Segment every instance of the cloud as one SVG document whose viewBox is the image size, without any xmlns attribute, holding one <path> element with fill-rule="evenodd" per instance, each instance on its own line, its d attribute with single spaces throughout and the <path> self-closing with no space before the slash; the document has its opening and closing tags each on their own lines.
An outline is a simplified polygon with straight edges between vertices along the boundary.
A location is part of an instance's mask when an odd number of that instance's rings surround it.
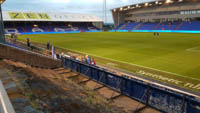
<svg viewBox="0 0 200 113">
<path fill-rule="evenodd" d="M 100 16 L 98 17 L 103 17 L 103 1 L 105 0 L 6 0 L 6 1 L 3 5 L 3 10 L 22 11 L 29 11 L 54 12 L 60 12 L 73 13 L 77 13 L 92 14 Z M 130 4 L 132 4 L 140 2 L 153 1 L 151 0 L 107 0 L 108 18 L 109 22 L 113 21 L 112 20 L 112 16 L 110 10 L 111 9 L 122 6 Z"/>
</svg>

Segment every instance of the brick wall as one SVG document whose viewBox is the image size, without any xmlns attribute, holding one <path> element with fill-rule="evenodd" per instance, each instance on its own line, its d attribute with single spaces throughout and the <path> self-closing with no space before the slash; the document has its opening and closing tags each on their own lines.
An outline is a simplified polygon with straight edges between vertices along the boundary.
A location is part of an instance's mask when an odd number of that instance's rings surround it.
<svg viewBox="0 0 200 113">
<path fill-rule="evenodd" d="M 50 69 L 61 67 L 61 61 L 59 60 L 55 60 L 51 58 L 45 56 L 32 52 L 12 47 L 2 44 L 0 44 L 0 58 L 12 60 L 12 61 L 16 61 L 24 63 L 35 67 L 46 68 L 52 68 Z"/>
</svg>

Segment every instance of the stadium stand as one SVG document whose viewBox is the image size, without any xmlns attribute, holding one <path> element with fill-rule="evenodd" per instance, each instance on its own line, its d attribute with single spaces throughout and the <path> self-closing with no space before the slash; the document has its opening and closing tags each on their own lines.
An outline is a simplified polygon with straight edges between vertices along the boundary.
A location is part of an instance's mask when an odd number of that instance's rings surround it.
<svg viewBox="0 0 200 113">
<path fill-rule="evenodd" d="M 143 22 L 139 23 L 128 23 L 124 29 L 122 30 L 188 30 L 186 31 L 191 30 L 193 30 L 200 31 L 200 21 L 188 21 L 186 22 L 165 22 L 161 23 L 157 22 L 153 22 L 141 23 Z M 117 29 L 122 25 L 123 25 L 125 24 L 121 24 L 118 26 L 117 26 L 115 30 L 119 30 Z M 137 29 L 134 28 L 138 25 L 141 24 L 141 26 Z"/>
<path fill-rule="evenodd" d="M 6 34 L 17 33 L 22 33 L 20 34 L 26 33 L 42 33 L 57 32 L 71 32 L 75 31 L 84 32 L 100 31 L 101 28 L 102 30 L 103 22 L 103 21 L 96 16 L 95 15 L 79 14 L 75 14 L 55 13 L 47 13 L 41 12 L 43 13 L 31 12 L 13 12 L 3 11 L 3 17 L 4 21 L 5 31 Z"/>
<path fill-rule="evenodd" d="M 115 28 L 115 30 L 119 30 L 124 24 L 121 24 Z"/>
<path fill-rule="evenodd" d="M 199 17 L 200 11 L 200 1 L 196 0 L 157 0 L 153 1 L 125 6 L 120 7 L 113 9 L 112 10 L 113 17 L 116 28 L 115 30 L 128 30 L 126 31 L 135 30 L 168 30 L 172 31 L 175 30 L 180 32 L 181 31 L 190 32 L 195 31 L 199 32 L 200 30 L 200 15 Z M 126 26 L 122 28 L 124 29 L 118 29 L 121 28 L 124 24 Z M 137 25 L 132 24 L 137 22 Z"/>
<path fill-rule="evenodd" d="M 12 33 L 24 33 L 41 32 L 57 32 L 74 31 L 82 31 L 80 32 L 94 31 L 101 30 L 90 23 L 67 23 L 61 22 L 63 23 L 53 23 L 50 25 L 46 24 L 45 26 L 43 23 L 27 23 L 29 24 L 25 23 L 28 25 L 24 25 L 24 23 L 18 24 L 13 23 L 13 25 L 10 25 L 10 23 L 5 23 L 5 33 L 9 34 Z"/>
<path fill-rule="evenodd" d="M 138 25 L 140 24 L 137 22 L 135 23 L 128 23 L 123 30 L 132 30 Z"/>
<path fill-rule="evenodd" d="M 151 23 L 147 22 L 149 23 L 143 23 L 141 27 L 138 29 L 136 30 L 153 30 L 158 23 Z"/>
</svg>

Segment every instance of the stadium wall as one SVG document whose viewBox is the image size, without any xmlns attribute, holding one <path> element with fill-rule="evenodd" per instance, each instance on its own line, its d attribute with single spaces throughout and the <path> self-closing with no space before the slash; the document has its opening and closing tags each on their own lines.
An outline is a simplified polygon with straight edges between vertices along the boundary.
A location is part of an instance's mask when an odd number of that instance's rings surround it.
<svg viewBox="0 0 200 113">
<path fill-rule="evenodd" d="M 108 32 L 153 32 L 151 33 L 155 32 L 166 33 L 198 33 L 199 35 L 200 31 L 195 31 L 187 30 L 189 31 L 185 30 L 130 30 L 132 31 L 126 30 L 111 30 Z"/>
<path fill-rule="evenodd" d="M 115 25 L 117 26 L 122 23 L 131 22 L 155 22 L 176 21 L 180 21 L 199 20 L 200 18 L 200 1 L 196 0 L 184 0 L 180 2 L 177 0 L 170 0 L 174 2 L 172 3 L 167 3 L 167 0 L 157 0 L 155 1 L 138 4 L 135 4 L 118 8 L 112 9 L 112 12 Z"/>
<path fill-rule="evenodd" d="M 145 82 L 141 80 L 138 80 L 134 78 L 130 78 L 126 76 L 120 76 L 107 71 L 101 68 L 96 67 L 86 64 L 82 63 L 78 61 L 66 58 L 63 58 L 62 61 L 63 65 L 65 68 L 69 68 L 73 71 L 80 73 L 95 81 L 100 83 L 112 89 L 117 91 L 122 94 L 130 97 L 141 102 L 147 106 L 150 106 L 161 111 L 165 113 L 199 113 L 200 111 L 200 100 L 193 96 L 192 96 L 175 91 L 149 83 Z"/>
<path fill-rule="evenodd" d="M 61 61 L 59 60 L 55 60 L 51 58 L 32 52 L 28 51 L 22 49 L 9 46 L 4 44 L 0 44 L 0 58 L 7 59 L 14 61 L 20 62 L 36 67 L 45 68 L 49 68 L 51 69 L 61 67 Z"/>
</svg>

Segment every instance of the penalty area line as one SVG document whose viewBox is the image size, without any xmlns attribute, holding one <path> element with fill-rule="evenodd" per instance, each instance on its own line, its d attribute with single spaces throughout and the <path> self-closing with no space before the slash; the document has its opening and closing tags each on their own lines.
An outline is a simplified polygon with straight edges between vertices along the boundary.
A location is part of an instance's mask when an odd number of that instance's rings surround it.
<svg viewBox="0 0 200 113">
<path fill-rule="evenodd" d="M 104 59 L 105 59 L 117 62 L 127 64 L 134 66 L 135 66 L 148 69 L 160 72 L 167 73 L 169 74 L 178 76 L 191 79 L 200 81 L 200 79 L 195 78 L 186 76 L 179 74 L 171 72 L 161 70 L 153 68 L 140 65 L 136 64 L 134 64 L 126 62 L 113 59 L 99 56 L 92 54 L 87 53 L 75 50 L 70 49 L 57 46 L 59 48 L 72 51 L 73 53 L 73 51 L 79 53 L 86 54 L 97 57 Z"/>
<path fill-rule="evenodd" d="M 200 46 L 197 46 L 192 48 L 186 49 L 186 51 L 199 52 L 200 52 L 200 50 L 197 50 L 197 48 L 200 48 Z"/>
</svg>

